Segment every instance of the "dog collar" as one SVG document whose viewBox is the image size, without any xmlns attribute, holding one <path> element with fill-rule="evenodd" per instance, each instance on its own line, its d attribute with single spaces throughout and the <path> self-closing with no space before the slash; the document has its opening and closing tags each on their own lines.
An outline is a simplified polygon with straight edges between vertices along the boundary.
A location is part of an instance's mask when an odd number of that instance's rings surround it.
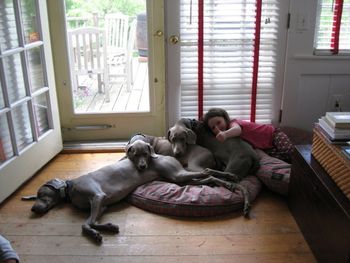
<svg viewBox="0 0 350 263">
<path fill-rule="evenodd" d="M 45 186 L 49 186 L 60 192 L 59 193 L 61 198 L 64 199 L 69 200 L 67 191 L 68 185 L 67 186 L 68 181 L 64 181 L 56 178 L 52 180 L 51 180 L 46 183 L 45 182 Z"/>
</svg>

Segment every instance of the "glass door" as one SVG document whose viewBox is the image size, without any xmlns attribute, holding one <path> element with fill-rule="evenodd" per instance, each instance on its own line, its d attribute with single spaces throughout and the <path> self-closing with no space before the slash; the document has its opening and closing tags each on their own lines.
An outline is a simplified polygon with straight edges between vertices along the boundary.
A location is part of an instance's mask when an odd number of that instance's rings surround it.
<svg viewBox="0 0 350 263">
<path fill-rule="evenodd" d="M 88 1 L 78 3 L 70 0 L 66 0 L 65 5 L 61 2 L 50 3 L 53 18 L 52 29 L 55 33 L 53 39 L 56 74 L 59 88 L 58 93 L 60 108 L 63 137 L 65 141 L 105 140 L 126 139 L 136 132 L 141 132 L 156 135 L 163 135 L 165 127 L 164 112 L 164 66 L 163 27 L 163 8 L 159 1 L 134 0 L 120 1 Z M 60 14 L 56 16 L 58 9 Z"/>
<path fill-rule="evenodd" d="M 62 149 L 60 126 L 59 122 L 52 61 L 46 7 L 46 0 L 2 0 L 0 4 L 0 203 Z"/>
</svg>

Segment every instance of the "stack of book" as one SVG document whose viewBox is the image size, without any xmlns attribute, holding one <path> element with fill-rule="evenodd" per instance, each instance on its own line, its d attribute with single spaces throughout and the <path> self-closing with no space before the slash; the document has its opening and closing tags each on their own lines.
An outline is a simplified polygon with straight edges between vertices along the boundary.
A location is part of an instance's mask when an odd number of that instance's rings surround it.
<svg viewBox="0 0 350 263">
<path fill-rule="evenodd" d="M 326 112 L 325 116 L 322 116 L 316 124 L 315 128 L 321 132 L 331 143 L 339 143 L 341 144 L 350 141 L 350 112 Z"/>
</svg>

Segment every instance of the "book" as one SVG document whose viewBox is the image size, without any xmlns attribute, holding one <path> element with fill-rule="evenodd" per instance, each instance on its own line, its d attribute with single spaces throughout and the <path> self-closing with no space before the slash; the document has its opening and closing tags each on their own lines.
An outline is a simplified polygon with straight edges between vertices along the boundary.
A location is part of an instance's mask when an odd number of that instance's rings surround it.
<svg viewBox="0 0 350 263">
<path fill-rule="evenodd" d="M 350 159 L 350 146 L 342 146 L 341 148 L 342 154 L 343 152 L 345 156 L 349 159 Z"/>
<path fill-rule="evenodd" d="M 328 126 L 333 130 L 334 130 L 335 133 L 349 133 L 350 131 L 350 126 L 349 128 L 345 127 L 335 127 L 335 123 L 330 120 L 330 119 L 325 116 L 324 117 L 320 117 L 326 122 L 327 122 Z"/>
<path fill-rule="evenodd" d="M 333 144 L 344 145 L 348 143 L 349 143 L 350 140 L 348 139 L 337 139 L 331 138 L 329 134 L 318 124 L 320 123 L 315 123 L 314 127 L 319 133 L 322 137 L 326 139 L 328 143 Z"/>
<path fill-rule="evenodd" d="M 325 117 L 321 117 L 318 123 L 321 128 L 328 134 L 331 139 L 345 139 L 350 140 L 350 130 L 344 129 L 346 130 L 336 130 L 330 126 L 326 120 L 325 121 Z"/>
<path fill-rule="evenodd" d="M 326 112 L 325 118 L 333 128 L 346 129 L 350 129 L 350 112 Z"/>
</svg>

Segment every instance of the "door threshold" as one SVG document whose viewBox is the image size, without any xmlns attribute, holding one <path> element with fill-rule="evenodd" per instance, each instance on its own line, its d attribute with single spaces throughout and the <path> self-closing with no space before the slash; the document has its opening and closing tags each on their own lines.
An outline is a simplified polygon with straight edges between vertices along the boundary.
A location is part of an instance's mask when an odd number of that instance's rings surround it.
<svg viewBox="0 0 350 263">
<path fill-rule="evenodd" d="M 125 147 L 127 143 L 127 141 L 112 141 L 114 142 L 108 141 L 74 141 L 70 142 L 64 142 L 63 145 L 63 149 L 60 153 L 84 153 L 99 152 L 103 153 L 112 152 L 118 153 L 121 152 L 125 152 Z"/>
</svg>

